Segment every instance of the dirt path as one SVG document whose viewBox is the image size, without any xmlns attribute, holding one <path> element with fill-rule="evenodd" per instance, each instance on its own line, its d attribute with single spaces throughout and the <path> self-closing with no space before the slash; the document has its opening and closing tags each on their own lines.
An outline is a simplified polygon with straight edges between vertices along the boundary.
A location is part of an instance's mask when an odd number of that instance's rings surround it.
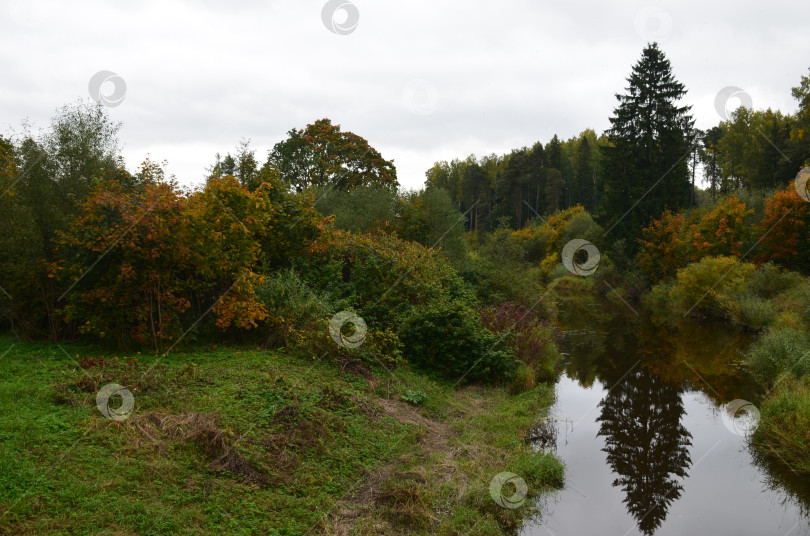
<svg viewBox="0 0 810 536">
<path fill-rule="evenodd" d="M 384 534 L 388 535 L 405 534 L 402 529 L 377 516 L 380 503 L 394 503 L 406 508 L 416 497 L 417 490 L 399 488 L 391 483 L 398 482 L 410 482 L 421 484 L 428 482 L 427 463 L 404 472 L 399 469 L 404 463 L 412 462 L 414 457 L 426 462 L 430 459 L 430 466 L 443 466 L 445 470 L 452 470 L 454 465 L 452 461 L 453 454 L 449 446 L 449 441 L 453 434 L 450 424 L 441 420 L 425 417 L 417 407 L 398 400 L 378 399 L 377 402 L 384 414 L 400 422 L 414 425 L 418 431 L 418 449 L 406 456 L 408 460 L 398 459 L 377 468 L 366 476 L 353 495 L 349 499 L 339 502 L 324 526 L 324 534 L 332 536 L 347 536 L 357 534 Z M 456 472 L 452 471 L 447 476 Z"/>
</svg>

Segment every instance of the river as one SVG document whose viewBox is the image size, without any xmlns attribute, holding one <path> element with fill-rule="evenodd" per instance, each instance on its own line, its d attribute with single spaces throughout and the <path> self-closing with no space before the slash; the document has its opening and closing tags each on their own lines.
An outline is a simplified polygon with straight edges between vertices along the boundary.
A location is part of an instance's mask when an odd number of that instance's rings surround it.
<svg viewBox="0 0 810 536">
<path fill-rule="evenodd" d="M 722 409 L 733 400 L 751 401 L 755 408 L 761 394 L 741 365 L 742 353 L 752 336 L 721 323 L 685 322 L 676 326 L 660 325 L 631 313 L 606 319 L 596 310 L 563 313 L 561 317 L 566 335 L 563 347 L 567 355 L 564 371 L 556 386 L 557 400 L 550 417 L 557 431 L 555 450 L 567 466 L 565 488 L 542 500 L 543 518 L 528 522 L 520 536 L 623 535 L 665 536 L 686 535 L 810 536 L 810 484 L 786 468 L 756 460 L 747 445 L 745 433 L 755 411 L 740 412 L 735 420 Z"/>
</svg>

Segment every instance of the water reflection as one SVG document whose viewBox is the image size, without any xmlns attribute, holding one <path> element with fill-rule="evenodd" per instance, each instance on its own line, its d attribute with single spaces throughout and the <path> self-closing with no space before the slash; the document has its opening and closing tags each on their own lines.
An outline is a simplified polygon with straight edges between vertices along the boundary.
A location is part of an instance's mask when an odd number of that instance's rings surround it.
<svg viewBox="0 0 810 536">
<path fill-rule="evenodd" d="M 760 389 L 739 366 L 743 351 L 755 336 L 719 323 L 660 324 L 634 315 L 609 315 L 587 304 L 587 310 L 561 310 L 566 336 L 564 373 L 557 386 L 558 400 L 552 415 L 558 423 L 577 424 L 560 435 L 556 450 L 566 464 L 566 487 L 550 499 L 544 519 L 529 524 L 522 532 L 525 536 L 603 533 L 673 536 L 683 534 L 797 535 L 810 536 L 807 507 L 810 496 L 810 483 L 751 456 L 743 438 L 729 432 L 722 423 L 718 409 L 735 398 L 759 402 Z"/>
<path fill-rule="evenodd" d="M 600 404 L 601 414 L 597 420 L 601 423 L 598 435 L 605 437 L 605 446 L 602 450 L 607 453 L 607 461 L 616 477 L 611 485 L 621 488 L 625 495 L 623 502 L 644 535 L 652 535 L 666 517 L 669 505 L 680 497 L 683 489 L 680 479 L 687 476 L 686 470 L 691 464 L 689 449 L 692 436 L 680 422 L 684 412 L 681 387 L 651 373 L 643 366 L 635 366 L 619 380 Z"/>
</svg>

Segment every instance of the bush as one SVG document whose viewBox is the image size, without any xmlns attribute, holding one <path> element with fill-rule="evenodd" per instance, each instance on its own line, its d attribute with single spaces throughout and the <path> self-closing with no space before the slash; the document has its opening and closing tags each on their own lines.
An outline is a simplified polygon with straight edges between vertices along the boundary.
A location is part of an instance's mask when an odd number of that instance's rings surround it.
<svg viewBox="0 0 810 536">
<path fill-rule="evenodd" d="M 452 380 L 473 380 L 498 381 L 512 379 L 518 363 L 502 340 L 483 326 L 478 312 L 470 306 L 458 302 L 452 303 L 433 302 L 413 309 L 398 332 L 406 351 L 406 358 L 417 366 L 437 371 Z"/>
<path fill-rule="evenodd" d="M 735 323 L 751 328 L 758 329 L 762 329 L 773 324 L 777 316 L 777 312 L 772 302 L 761 298 L 750 292 L 743 292 L 731 298 L 727 298 L 723 304 L 727 316 Z"/>
<path fill-rule="evenodd" d="M 289 346 L 305 342 L 313 334 L 325 334 L 330 316 L 336 311 L 328 293 L 315 291 L 306 284 L 293 269 L 285 269 L 265 276 L 265 280 L 256 289 L 259 302 L 263 304 L 269 315 L 264 324 L 268 345 L 280 345 Z"/>
<path fill-rule="evenodd" d="M 600 243 L 602 236 L 602 228 L 595 222 L 590 214 L 584 210 L 574 212 L 563 226 L 556 244 L 557 252 L 561 252 L 563 247 L 570 241 L 574 239 L 584 239 L 594 243 Z"/>
<path fill-rule="evenodd" d="M 557 262 L 554 266 L 548 273 L 548 278 L 552 281 L 559 279 L 563 277 L 567 277 L 572 275 L 570 271 L 560 262 Z"/>
<path fill-rule="evenodd" d="M 676 282 L 669 294 L 671 299 L 675 302 L 675 308 L 683 313 L 692 312 L 700 312 L 719 317 L 726 316 L 727 312 L 725 307 L 733 297 L 744 289 L 747 279 L 756 268 L 753 264 L 741 262 L 732 257 L 704 257 L 700 262 L 691 264 L 677 271 Z"/>
<path fill-rule="evenodd" d="M 400 398 L 404 401 L 414 405 L 423 405 L 427 400 L 427 394 L 422 391 L 407 389 L 404 394 L 400 395 Z"/>
<path fill-rule="evenodd" d="M 476 291 L 480 300 L 485 304 L 497 305 L 506 302 L 519 302 L 529 306 L 544 292 L 542 284 L 542 273 L 539 267 L 517 262 L 510 262 L 505 259 L 497 260 L 479 257 L 472 258 L 467 269 L 460 273 L 464 278 Z"/>
<path fill-rule="evenodd" d="M 734 322 L 750 328 L 761 329 L 771 325 L 775 322 L 779 312 L 776 303 L 775 298 L 800 284 L 803 280 L 800 274 L 783 270 L 779 267 L 770 262 L 761 266 L 751 273 L 746 282 L 743 291 L 737 294 L 724 297 L 723 304 L 727 316 Z"/>
<path fill-rule="evenodd" d="M 390 328 L 379 329 L 371 328 L 368 333 L 364 342 L 358 349 L 357 357 L 369 363 L 374 363 L 374 362 L 397 366 L 404 360 L 404 347 L 396 332 Z"/>
<path fill-rule="evenodd" d="M 810 373 L 810 336 L 804 332 L 790 327 L 781 327 L 768 330 L 765 335 L 750 348 L 746 355 L 748 364 L 757 379 L 767 385 L 771 385 L 780 380 L 792 377 L 797 378 Z"/>
<path fill-rule="evenodd" d="M 501 247 L 501 251 L 490 251 L 490 258 L 500 260 L 505 258 L 516 259 L 542 265 L 545 276 L 558 261 L 563 248 L 570 240 L 577 238 L 584 239 L 597 244 L 601 241 L 602 230 L 582 206 L 578 205 L 552 215 L 540 225 L 533 224 L 523 229 L 509 233 L 502 232 L 504 236 L 499 236 L 498 232 L 492 234 L 492 240 L 508 239 L 508 248 Z"/>
<path fill-rule="evenodd" d="M 522 363 L 516 378 L 515 387 L 519 392 L 533 388 L 537 381 L 552 382 L 556 379 L 556 368 L 559 358 L 555 343 L 559 336 L 559 331 L 551 320 L 554 315 L 545 303 L 536 305 L 532 310 L 519 303 L 509 302 L 496 307 L 487 307 L 481 312 L 485 326 L 492 331 L 506 337 L 505 341 Z"/>
<path fill-rule="evenodd" d="M 801 275 L 795 272 L 784 270 L 770 261 L 758 267 L 756 271 L 752 273 L 746 284 L 745 290 L 760 298 L 771 299 L 784 292 L 797 286 L 802 283 L 803 279 Z"/>
<path fill-rule="evenodd" d="M 799 321 L 806 329 L 810 324 L 810 279 L 805 279 L 801 284 L 794 287 L 780 295 L 775 300 L 781 310 L 791 311 L 795 313 Z"/>
<path fill-rule="evenodd" d="M 666 316 L 674 313 L 671 303 L 670 295 L 674 286 L 674 281 L 663 281 L 651 287 L 650 291 L 642 296 L 642 303 L 646 309 L 657 315 Z"/>
<path fill-rule="evenodd" d="M 536 374 L 533 368 L 525 363 L 521 363 L 516 370 L 515 377 L 509 389 L 512 394 L 517 394 L 529 391 L 535 388 L 537 384 Z"/>
<path fill-rule="evenodd" d="M 763 404 L 760 409 L 760 422 L 752 437 L 752 442 L 760 451 L 786 463 L 796 472 L 803 475 L 810 474 L 810 417 L 810 378 L 806 377 L 801 381 L 792 381 L 779 386 Z"/>
<path fill-rule="evenodd" d="M 413 241 L 428 247 L 439 249 L 451 260 L 454 266 L 459 267 L 466 265 L 468 258 L 468 248 L 465 238 L 464 216 L 459 212 L 446 190 L 435 188 L 427 188 L 426 190 L 405 192 L 401 194 L 396 207 L 396 217 L 394 223 L 394 229 L 398 236 L 406 240 Z"/>
<path fill-rule="evenodd" d="M 461 279 L 443 254 L 413 242 L 407 242 L 390 235 L 373 236 L 334 231 L 326 233 L 314 249 L 307 265 L 306 277 L 309 283 L 351 306 L 365 319 L 371 335 L 375 332 L 384 333 L 394 349 L 401 348 L 404 358 L 422 368 L 439 372 L 455 380 L 471 369 L 468 379 L 485 379 L 493 381 L 511 376 L 515 367 L 514 359 L 509 352 L 496 348 L 496 337 L 483 326 L 478 310 L 479 304 L 472 289 Z"/>
</svg>

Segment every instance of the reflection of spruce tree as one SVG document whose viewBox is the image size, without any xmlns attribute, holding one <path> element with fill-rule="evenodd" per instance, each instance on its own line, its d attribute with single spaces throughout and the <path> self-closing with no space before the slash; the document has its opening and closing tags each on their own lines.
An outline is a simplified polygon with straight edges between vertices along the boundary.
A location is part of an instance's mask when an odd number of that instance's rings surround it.
<svg viewBox="0 0 810 536">
<path fill-rule="evenodd" d="M 624 501 L 630 514 L 636 519 L 639 528 L 645 535 L 652 535 L 665 519 L 669 505 L 680 496 L 683 488 L 675 477 L 684 477 L 691 461 L 687 447 L 691 445 L 691 434 L 679 423 L 684 410 L 678 386 L 667 382 L 639 366 L 613 388 L 600 405 L 602 409 L 599 435 L 605 436 L 607 460 L 617 477 L 612 485 L 620 486 L 626 495 Z"/>
</svg>

